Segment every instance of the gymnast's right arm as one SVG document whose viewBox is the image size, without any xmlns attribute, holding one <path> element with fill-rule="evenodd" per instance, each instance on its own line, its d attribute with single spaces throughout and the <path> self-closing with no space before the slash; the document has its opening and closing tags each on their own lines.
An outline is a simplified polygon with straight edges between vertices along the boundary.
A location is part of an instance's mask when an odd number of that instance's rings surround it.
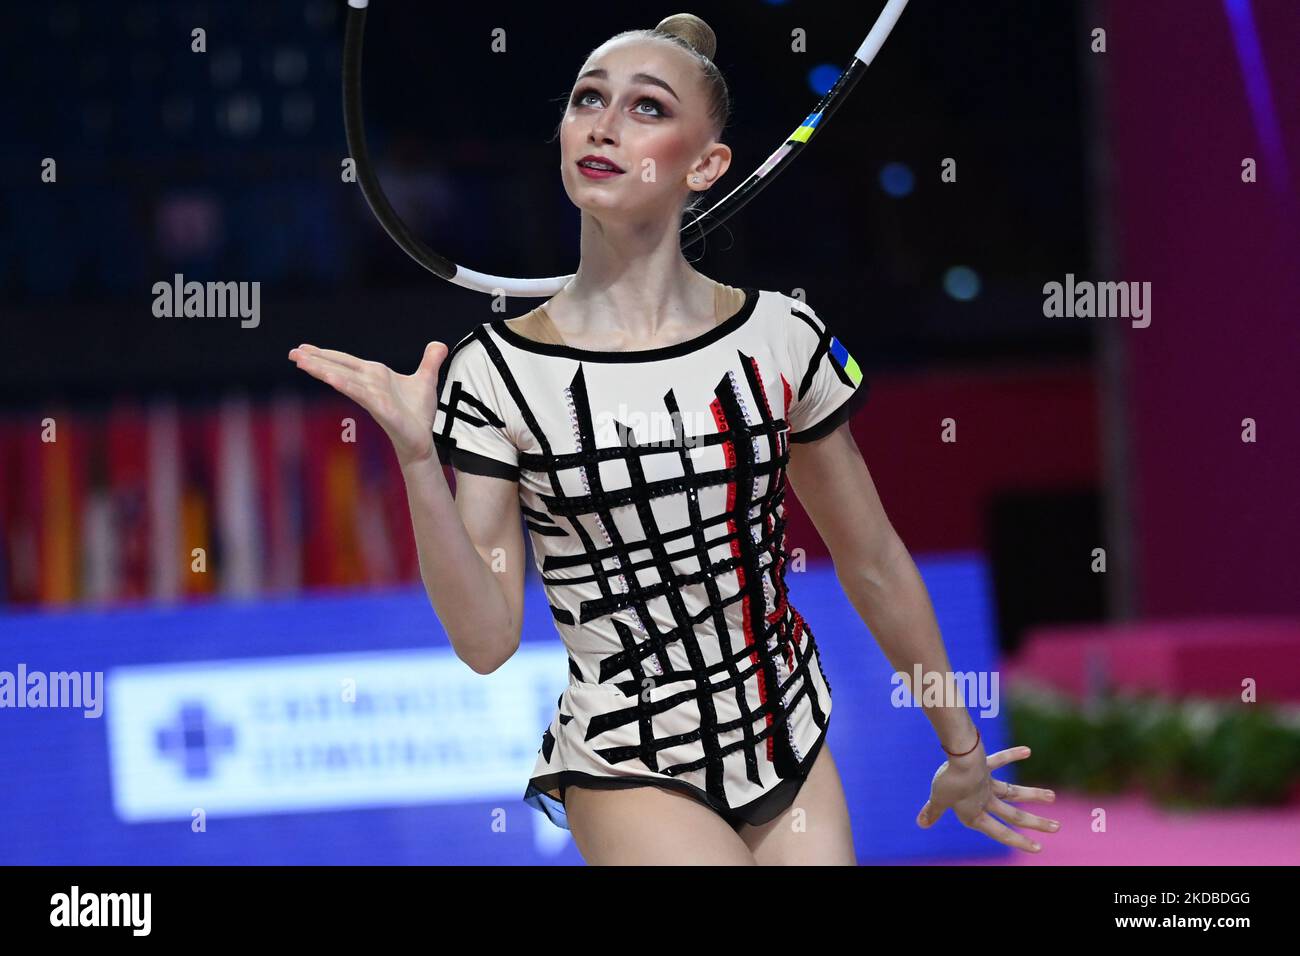
<svg viewBox="0 0 1300 956">
<path fill-rule="evenodd" d="M 431 603 L 458 656 L 477 673 L 489 674 L 511 657 L 520 644 L 523 601 L 525 556 L 517 481 L 457 472 L 457 494 L 453 499 L 431 435 L 437 404 L 438 371 L 449 350 L 442 342 L 429 343 L 418 369 L 410 375 L 397 374 L 381 363 L 362 360 L 349 354 L 303 344 L 288 354 L 299 367 L 360 404 L 386 432 L 394 446 L 406 486 L 422 579 Z"/>
<path fill-rule="evenodd" d="M 430 601 L 458 656 L 477 673 L 489 674 L 508 660 L 519 647 L 522 623 L 525 555 L 517 481 L 456 470 L 456 494 L 453 500 L 436 452 L 403 468 L 423 579 Z"/>
</svg>

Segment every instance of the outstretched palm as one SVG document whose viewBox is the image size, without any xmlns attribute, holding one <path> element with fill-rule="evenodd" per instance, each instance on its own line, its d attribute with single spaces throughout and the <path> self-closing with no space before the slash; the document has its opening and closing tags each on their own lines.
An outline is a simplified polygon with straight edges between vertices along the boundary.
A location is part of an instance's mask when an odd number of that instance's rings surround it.
<svg viewBox="0 0 1300 956">
<path fill-rule="evenodd" d="M 434 453 L 432 430 L 436 409 L 438 371 L 449 350 L 443 342 L 434 341 L 427 345 L 418 368 L 409 375 L 398 374 L 380 362 L 363 360 L 344 352 L 318 348 L 307 343 L 289 351 L 288 357 L 302 369 L 360 404 L 386 432 L 392 442 L 401 466 L 431 458 Z"/>
<path fill-rule="evenodd" d="M 983 763 L 973 762 L 954 764 L 946 760 L 936 772 L 932 780 L 930 797 L 919 813 L 916 821 L 919 826 L 929 829 L 949 807 L 963 824 L 1005 844 L 1031 852 L 1038 852 L 1041 847 L 1027 836 L 1011 829 L 994 818 L 994 814 L 1017 826 L 1048 832 L 1059 830 L 1059 821 L 1043 818 L 1009 805 L 1006 801 L 1047 803 L 1056 800 L 1051 790 L 1014 785 L 993 778 L 990 772 L 1013 761 L 1027 758 L 1031 754 L 1027 747 L 1005 749 L 988 756 Z"/>
</svg>

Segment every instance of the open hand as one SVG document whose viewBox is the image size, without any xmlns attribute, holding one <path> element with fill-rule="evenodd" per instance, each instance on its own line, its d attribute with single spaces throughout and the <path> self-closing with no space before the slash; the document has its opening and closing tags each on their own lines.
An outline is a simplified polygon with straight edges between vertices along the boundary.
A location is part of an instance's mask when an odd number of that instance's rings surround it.
<svg viewBox="0 0 1300 956">
<path fill-rule="evenodd" d="M 1003 750 L 979 760 L 944 761 L 932 778 L 931 795 L 919 813 L 916 821 L 923 829 L 932 826 L 950 806 L 964 826 L 981 831 L 997 841 L 1030 852 L 1040 852 L 1041 846 L 1027 836 L 1009 828 L 994 818 L 993 813 L 1014 825 L 1052 833 L 1059 829 L 1059 821 L 1037 816 L 1010 805 L 1005 801 L 1028 802 L 1053 802 L 1056 795 L 1050 790 L 1014 785 L 992 778 L 990 771 L 1031 755 L 1028 747 L 1018 747 Z M 982 746 L 976 753 L 983 757 Z"/>
<path fill-rule="evenodd" d="M 435 452 L 432 437 L 432 428 L 436 411 L 438 371 L 448 352 L 447 345 L 435 340 L 427 345 L 418 368 L 410 375 L 399 374 L 379 362 L 363 360 L 344 352 L 319 348 L 305 343 L 289 351 L 288 357 L 302 369 L 360 404 L 385 431 L 392 442 L 401 466 L 431 459 Z"/>
</svg>

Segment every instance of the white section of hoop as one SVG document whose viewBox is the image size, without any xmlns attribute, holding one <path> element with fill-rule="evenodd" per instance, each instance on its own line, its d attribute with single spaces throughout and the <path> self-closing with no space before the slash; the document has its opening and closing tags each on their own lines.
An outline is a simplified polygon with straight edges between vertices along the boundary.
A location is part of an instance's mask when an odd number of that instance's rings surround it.
<svg viewBox="0 0 1300 956">
<path fill-rule="evenodd" d="M 575 276 L 571 275 L 556 277 L 533 279 L 509 278 L 484 274 L 457 264 L 456 274 L 449 281 L 458 286 L 491 295 L 503 294 L 507 296 L 534 297 L 552 296 L 559 291 Z"/>
<path fill-rule="evenodd" d="M 870 64 L 892 30 L 907 4 L 908 0 L 889 0 L 862 44 L 856 52 L 855 57 L 866 65 Z"/>
</svg>

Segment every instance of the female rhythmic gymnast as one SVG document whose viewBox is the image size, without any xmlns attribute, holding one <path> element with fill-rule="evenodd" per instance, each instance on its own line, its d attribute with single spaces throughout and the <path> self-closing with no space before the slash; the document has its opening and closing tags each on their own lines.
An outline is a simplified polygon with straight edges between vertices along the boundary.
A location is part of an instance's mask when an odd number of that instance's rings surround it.
<svg viewBox="0 0 1300 956">
<path fill-rule="evenodd" d="M 342 352 L 303 345 L 288 353 L 298 366 L 363 405 L 392 439 L 405 478 L 425 588 L 457 654 L 478 673 L 490 674 L 518 650 L 522 617 L 526 524 L 553 617 L 568 654 L 569 680 L 543 739 L 524 799 L 571 833 L 588 863 L 855 863 L 846 797 L 825 739 L 832 701 L 811 627 L 786 598 L 784 494 L 787 476 L 828 547 L 846 593 L 899 673 L 949 674 L 950 667 L 922 579 L 884 512 L 847 420 L 868 389 L 856 362 L 812 308 L 780 292 L 727 286 L 698 273 L 683 256 L 680 230 L 687 203 L 715 185 L 729 169 L 732 151 L 719 140 L 730 114 L 727 85 L 712 60 L 715 36 L 703 20 L 684 14 L 608 39 L 584 63 L 560 127 L 561 175 L 569 197 L 581 209 L 581 266 L 559 293 L 524 316 L 479 326 L 450 348 L 432 341 L 411 376 Z M 946 753 L 916 823 L 928 828 L 950 807 L 964 824 L 1031 853 L 1038 844 L 995 819 L 1046 832 L 1058 825 L 1004 801 L 1052 801 L 1051 792 L 993 780 L 990 771 L 1028 755 L 1022 747 L 987 755 L 964 707 L 925 707 Z M 443 462 L 455 470 L 454 499 L 443 474 Z"/>
</svg>

